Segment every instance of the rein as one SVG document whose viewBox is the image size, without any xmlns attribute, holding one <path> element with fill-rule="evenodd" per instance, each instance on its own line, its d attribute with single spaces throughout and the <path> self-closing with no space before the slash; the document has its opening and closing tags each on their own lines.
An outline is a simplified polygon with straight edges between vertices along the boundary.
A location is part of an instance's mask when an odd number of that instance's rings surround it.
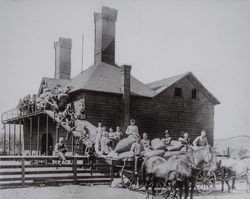
<svg viewBox="0 0 250 199">
<path fill-rule="evenodd" d="M 231 180 L 235 178 L 236 178 L 236 179 L 244 176 L 248 174 L 248 169 L 244 171 L 237 175 L 226 178 L 224 179 L 227 180 Z"/>
</svg>

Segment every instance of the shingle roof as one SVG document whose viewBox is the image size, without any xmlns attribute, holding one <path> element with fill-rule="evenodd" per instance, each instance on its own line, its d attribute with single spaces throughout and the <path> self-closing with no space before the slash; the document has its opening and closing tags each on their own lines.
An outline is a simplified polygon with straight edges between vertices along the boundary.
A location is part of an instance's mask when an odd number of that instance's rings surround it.
<svg viewBox="0 0 250 199">
<path fill-rule="evenodd" d="M 101 62 L 90 67 L 72 79 L 73 90 L 71 92 L 82 89 L 98 91 L 114 93 L 121 94 L 122 92 L 121 87 L 121 83 L 120 68 L 116 66 Z M 134 95 L 144 96 L 149 97 L 153 97 L 156 93 L 155 91 L 151 89 L 146 85 L 141 82 L 132 76 L 131 77 L 131 94 Z"/>
<path fill-rule="evenodd" d="M 62 86 L 62 87 L 66 86 L 70 86 L 71 84 L 71 80 L 65 79 L 59 79 L 44 77 L 41 82 L 41 84 L 44 82 L 46 83 L 49 88 L 53 88 L 58 85 Z M 41 92 L 41 85 L 40 87 L 38 92 L 38 96 Z"/>
<path fill-rule="evenodd" d="M 46 82 L 49 88 L 53 88 L 57 85 L 66 86 L 71 86 L 74 88 L 70 91 L 73 92 L 80 90 L 88 90 L 106 92 L 120 94 L 122 93 L 121 84 L 120 67 L 101 62 L 91 66 L 70 80 L 64 79 L 60 79 L 48 78 L 44 77 L 42 81 Z M 157 81 L 146 84 L 141 82 L 131 75 L 131 94 L 140 96 L 149 97 L 153 97 L 157 95 L 178 81 L 185 77 L 189 79 L 197 88 L 201 92 L 215 105 L 220 103 L 202 84 L 191 72 L 188 72 L 183 74 L 174 76 Z M 41 86 L 39 92 L 39 94 L 41 90 Z"/>
<path fill-rule="evenodd" d="M 201 92 L 215 105 L 220 104 L 219 100 L 214 97 L 203 85 L 193 74 L 192 72 L 188 72 L 180 75 L 174 76 L 168 78 L 153 82 L 146 84 L 157 93 L 156 95 L 160 93 L 171 86 L 172 85 L 180 80 L 185 77 L 189 79 L 197 88 L 200 92 Z"/>
<path fill-rule="evenodd" d="M 153 82 L 147 84 L 150 88 L 154 90 L 158 93 L 159 93 L 176 82 L 181 79 L 186 75 L 188 74 L 186 73 L 183 74 L 174 76 L 160 80 Z"/>
<path fill-rule="evenodd" d="M 111 65 L 102 62 L 91 66 L 70 80 L 63 79 L 43 78 L 42 82 L 45 81 L 50 89 L 57 85 L 66 86 L 71 86 L 74 88 L 70 91 L 73 92 L 80 90 L 89 90 L 114 93 L 118 94 L 122 93 L 121 87 L 121 83 L 120 68 L 117 66 Z M 131 77 L 131 94 L 140 96 L 149 97 L 153 97 L 156 93 L 156 92 L 132 76 Z M 39 92 L 40 94 L 40 90 L 41 92 L 40 87 Z"/>
</svg>

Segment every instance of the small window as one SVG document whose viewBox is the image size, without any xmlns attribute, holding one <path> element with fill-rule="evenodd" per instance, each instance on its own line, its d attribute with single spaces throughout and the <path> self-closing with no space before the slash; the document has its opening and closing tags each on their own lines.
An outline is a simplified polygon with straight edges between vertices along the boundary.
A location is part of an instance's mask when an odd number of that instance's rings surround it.
<svg viewBox="0 0 250 199">
<path fill-rule="evenodd" d="M 192 99 L 197 99 L 198 97 L 198 91 L 195 89 L 193 89 L 192 92 Z"/>
<path fill-rule="evenodd" d="M 174 96 L 178 97 L 182 97 L 182 88 L 175 88 L 175 91 Z"/>
</svg>

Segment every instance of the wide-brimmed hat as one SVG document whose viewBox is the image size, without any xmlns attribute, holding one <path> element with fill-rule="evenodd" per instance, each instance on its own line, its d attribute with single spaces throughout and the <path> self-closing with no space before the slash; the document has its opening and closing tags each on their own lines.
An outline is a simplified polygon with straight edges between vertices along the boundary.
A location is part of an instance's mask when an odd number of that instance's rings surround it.
<svg viewBox="0 0 250 199">
<path fill-rule="evenodd" d="M 170 134 L 169 130 L 166 130 L 162 133 L 165 135 L 166 134 Z"/>
</svg>

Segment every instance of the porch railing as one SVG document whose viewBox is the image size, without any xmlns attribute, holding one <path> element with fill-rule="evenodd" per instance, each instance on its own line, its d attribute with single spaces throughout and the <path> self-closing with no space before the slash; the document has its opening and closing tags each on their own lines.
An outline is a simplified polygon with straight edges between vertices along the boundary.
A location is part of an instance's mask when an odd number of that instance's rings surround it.
<svg viewBox="0 0 250 199">
<path fill-rule="evenodd" d="M 10 120 L 17 119 L 31 115 L 38 114 L 36 113 L 41 112 L 40 108 L 39 110 L 36 103 L 31 103 L 26 105 L 16 107 L 1 114 L 1 117 L 2 123 L 5 123 Z"/>
</svg>

